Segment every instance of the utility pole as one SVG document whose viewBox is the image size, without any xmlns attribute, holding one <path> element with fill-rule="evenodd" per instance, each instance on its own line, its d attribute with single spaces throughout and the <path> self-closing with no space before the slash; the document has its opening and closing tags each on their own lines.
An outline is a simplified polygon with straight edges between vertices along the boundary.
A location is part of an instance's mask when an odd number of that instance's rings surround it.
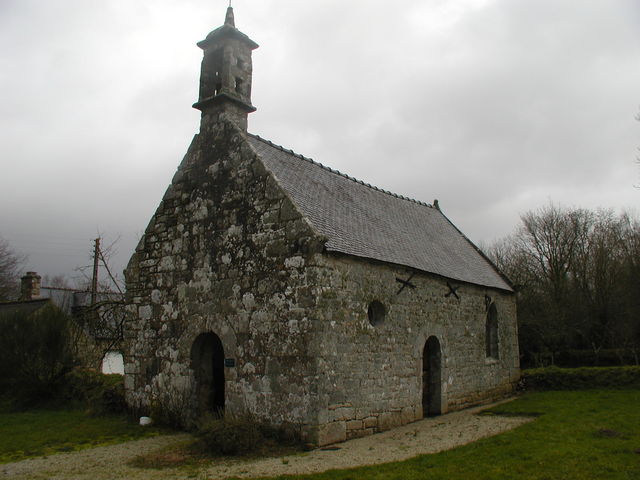
<svg viewBox="0 0 640 480">
<path fill-rule="evenodd" d="M 98 281 L 98 269 L 100 253 L 100 238 L 97 238 L 93 241 L 95 242 L 94 249 L 94 256 L 93 273 L 91 287 L 91 305 L 95 305 L 97 297 Z"/>
</svg>

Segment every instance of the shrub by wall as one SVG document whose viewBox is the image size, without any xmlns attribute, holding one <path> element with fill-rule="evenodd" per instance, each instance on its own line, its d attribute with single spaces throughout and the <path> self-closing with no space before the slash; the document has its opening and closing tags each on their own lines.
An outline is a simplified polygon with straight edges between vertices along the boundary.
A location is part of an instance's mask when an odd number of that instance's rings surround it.
<svg viewBox="0 0 640 480">
<path fill-rule="evenodd" d="M 299 426 L 288 424 L 276 427 L 260 422 L 250 415 L 236 415 L 224 414 L 220 416 L 207 416 L 200 422 L 195 433 L 198 438 L 197 447 L 201 452 L 210 455 L 232 455 L 236 456 L 258 454 L 278 446 L 283 447 L 302 448 L 302 443 Z"/>
<path fill-rule="evenodd" d="M 523 370 L 521 379 L 521 383 L 526 390 L 575 390 L 605 388 L 609 389 L 640 388 L 640 366 L 627 366 L 623 367 L 593 367 L 571 368 L 548 367 L 535 369 Z"/>
<path fill-rule="evenodd" d="M 88 410 L 90 414 L 119 413 L 125 412 L 127 408 L 124 395 L 124 376 L 115 374 L 104 374 L 85 368 L 75 368 L 64 377 L 64 385 L 60 397 L 69 404 L 75 404 Z"/>
<path fill-rule="evenodd" d="M 197 431 L 197 435 L 200 441 L 199 444 L 203 451 L 210 454 L 225 455 L 243 455 L 255 452 L 264 439 L 258 424 L 250 417 L 238 417 L 227 415 L 220 418 L 210 417 L 201 422 Z"/>
</svg>

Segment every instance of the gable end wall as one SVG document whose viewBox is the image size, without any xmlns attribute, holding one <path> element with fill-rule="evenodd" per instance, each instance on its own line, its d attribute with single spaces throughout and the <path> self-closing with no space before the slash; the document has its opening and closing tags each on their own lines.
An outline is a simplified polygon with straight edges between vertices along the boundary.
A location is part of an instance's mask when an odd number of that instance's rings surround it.
<svg viewBox="0 0 640 480">
<path fill-rule="evenodd" d="M 316 235 L 250 147 L 244 135 L 230 122 L 223 120 L 217 123 L 204 122 L 151 221 L 126 271 L 130 318 L 125 328 L 125 378 L 126 396 L 129 404 L 146 410 L 157 404 L 188 422 L 194 419 L 196 406 L 194 373 L 190 359 L 191 346 L 199 333 L 214 332 L 222 339 L 225 357 L 235 359 L 235 367 L 225 367 L 225 410 L 237 413 L 249 412 L 272 423 L 292 423 L 303 428 L 317 422 L 316 360 L 308 350 L 313 332 L 312 312 L 315 306 L 313 269 L 309 269 L 325 239 Z"/>
</svg>

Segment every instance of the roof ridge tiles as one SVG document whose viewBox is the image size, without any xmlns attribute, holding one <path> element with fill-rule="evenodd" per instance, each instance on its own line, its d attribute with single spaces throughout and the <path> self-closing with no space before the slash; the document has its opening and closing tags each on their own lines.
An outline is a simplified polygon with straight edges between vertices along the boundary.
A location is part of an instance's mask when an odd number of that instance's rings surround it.
<svg viewBox="0 0 640 480">
<path fill-rule="evenodd" d="M 414 203 L 423 206 L 434 208 L 433 205 L 413 198 L 400 195 L 363 181 L 325 165 L 301 154 L 277 144 L 256 134 L 249 133 L 247 132 L 248 135 L 273 147 L 281 151 L 316 165 L 325 170 L 343 177 L 349 180 L 372 189 L 399 199 Z"/>
</svg>

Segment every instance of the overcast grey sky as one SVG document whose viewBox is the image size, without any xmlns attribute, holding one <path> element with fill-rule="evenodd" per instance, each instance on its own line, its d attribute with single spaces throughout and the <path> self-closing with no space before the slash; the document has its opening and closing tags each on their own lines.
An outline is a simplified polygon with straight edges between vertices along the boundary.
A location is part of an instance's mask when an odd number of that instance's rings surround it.
<svg viewBox="0 0 640 480">
<path fill-rule="evenodd" d="M 254 53 L 253 104 L 259 109 L 249 117 L 249 130 L 315 160 L 383 188 L 427 202 L 437 197 L 444 212 L 475 242 L 488 243 L 513 231 L 521 214 L 553 201 L 569 207 L 635 209 L 640 199 L 640 168 L 635 161 L 640 143 L 640 123 L 635 120 L 640 104 L 640 3 L 636 0 L 355 0 L 233 0 L 237 27 L 261 45 Z M 199 112 L 190 107 L 197 97 L 201 50 L 194 45 L 224 21 L 225 0 L 0 0 L 0 235 L 29 257 L 25 267 L 43 274 L 74 274 L 75 267 L 89 263 L 90 242 L 100 232 L 108 243 L 120 235 L 114 269 L 122 271 L 199 125 Z"/>
</svg>

